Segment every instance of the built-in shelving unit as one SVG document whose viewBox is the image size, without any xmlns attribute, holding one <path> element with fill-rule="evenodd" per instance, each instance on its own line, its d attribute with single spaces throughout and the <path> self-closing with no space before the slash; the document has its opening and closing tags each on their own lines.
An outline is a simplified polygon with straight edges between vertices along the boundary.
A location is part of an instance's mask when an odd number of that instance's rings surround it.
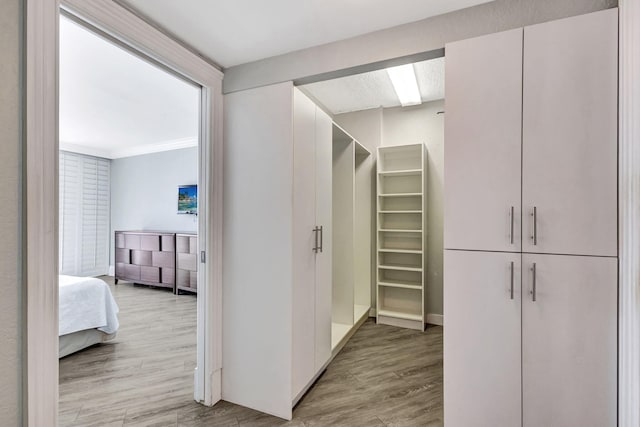
<svg viewBox="0 0 640 427">
<path fill-rule="evenodd" d="M 377 234 L 377 319 L 378 323 L 423 330 L 426 322 L 425 303 L 425 276 L 426 218 L 426 200 L 425 165 L 426 153 L 423 144 L 382 147 L 378 148 L 377 177 Z"/>
<path fill-rule="evenodd" d="M 335 354 L 368 316 L 371 306 L 372 261 L 371 257 L 372 203 L 373 160 L 370 152 L 343 129 L 334 123 L 333 128 L 333 165 L 332 222 L 333 226 L 332 311 L 332 350 Z"/>
</svg>

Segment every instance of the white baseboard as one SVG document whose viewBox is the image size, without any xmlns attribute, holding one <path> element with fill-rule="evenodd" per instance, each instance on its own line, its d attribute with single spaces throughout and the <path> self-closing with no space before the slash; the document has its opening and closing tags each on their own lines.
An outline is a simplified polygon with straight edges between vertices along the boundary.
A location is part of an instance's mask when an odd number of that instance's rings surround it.
<svg viewBox="0 0 640 427">
<path fill-rule="evenodd" d="M 434 314 L 431 313 L 427 314 L 426 322 L 429 324 L 443 326 L 443 315 L 439 314 Z"/>
<path fill-rule="evenodd" d="M 112 265 L 110 265 L 108 271 L 108 275 L 111 276 L 115 276 L 115 267 Z"/>
</svg>

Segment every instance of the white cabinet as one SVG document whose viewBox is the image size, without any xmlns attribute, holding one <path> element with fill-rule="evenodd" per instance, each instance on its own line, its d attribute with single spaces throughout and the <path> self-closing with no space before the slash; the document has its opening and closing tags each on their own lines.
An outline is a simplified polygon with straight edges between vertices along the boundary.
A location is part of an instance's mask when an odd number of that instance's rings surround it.
<svg viewBox="0 0 640 427">
<path fill-rule="evenodd" d="M 293 94 L 294 105 L 293 136 L 293 279 L 293 359 L 293 386 L 292 397 L 297 397 L 329 359 L 331 352 L 331 236 L 332 175 L 331 160 L 331 119 L 307 97 L 295 88 Z"/>
<path fill-rule="evenodd" d="M 588 426 L 603 427 L 616 425 L 617 355 L 617 258 L 523 254 L 522 346 L 523 352 L 522 366 L 523 384 L 523 427 L 549 426 L 558 427 Z"/>
<path fill-rule="evenodd" d="M 522 43 L 522 28 L 446 45 L 445 156 L 445 213 L 444 248 L 451 249 L 520 251 L 521 181 Z"/>
<path fill-rule="evenodd" d="M 331 172 L 331 120 L 289 82 L 230 94 L 225 97 L 225 230 L 223 254 L 224 291 L 223 296 L 223 399 L 287 419 L 291 418 L 293 404 L 304 392 L 331 357 Z"/>
<path fill-rule="evenodd" d="M 521 262 L 521 254 L 491 252 L 446 250 L 444 258 L 445 283 L 444 294 L 445 331 L 444 352 L 444 394 L 445 422 L 446 427 L 479 426 L 519 426 L 521 421 Z"/>
<path fill-rule="evenodd" d="M 617 9 L 612 9 L 447 45 L 445 155 L 445 202 L 444 343 L 445 420 L 447 426 L 616 426 L 617 289 Z M 515 201 L 514 247 L 500 246 L 493 236 L 499 228 L 488 212 L 504 211 L 503 194 L 511 187 L 522 202 Z M 517 314 L 504 309 L 505 262 L 511 256 L 523 258 L 514 282 L 522 281 L 522 294 L 516 284 Z M 506 104 L 518 97 L 513 60 L 518 54 L 522 64 L 522 105 Z M 512 136 L 514 128 L 523 133 L 514 145 L 521 148 L 521 157 L 516 156 L 511 138 L 500 139 L 502 130 Z M 505 103 L 500 117 L 490 118 L 485 109 L 496 112 L 495 101 Z M 481 147 L 474 146 L 475 139 L 493 134 L 494 140 Z M 496 98 L 480 103 L 478 93 L 494 92 Z M 514 362 L 513 347 L 522 345 L 522 360 Z M 503 215 L 502 241 L 508 234 Z M 506 109 L 522 111 L 521 123 L 516 114 Z M 492 70 L 499 78 L 494 78 L 485 70 Z M 481 119 L 487 130 L 475 123 Z M 513 327 L 522 335 L 508 332 Z M 507 59 L 500 62 L 498 52 Z M 497 176 L 505 183 L 492 181 Z"/>
<path fill-rule="evenodd" d="M 523 252 L 609 256 L 617 256 L 617 73 L 618 53 L 617 8 L 605 11 L 529 27 L 524 29 L 523 144 L 523 219 L 524 231 Z"/>
</svg>

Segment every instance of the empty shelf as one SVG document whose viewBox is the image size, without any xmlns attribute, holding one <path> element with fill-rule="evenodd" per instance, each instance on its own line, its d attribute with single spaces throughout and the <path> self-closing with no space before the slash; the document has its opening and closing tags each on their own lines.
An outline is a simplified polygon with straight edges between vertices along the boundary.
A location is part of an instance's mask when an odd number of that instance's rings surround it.
<svg viewBox="0 0 640 427">
<path fill-rule="evenodd" d="M 402 249 L 386 249 L 382 248 L 378 250 L 379 252 L 392 253 L 398 253 L 417 254 L 422 254 L 422 250 Z"/>
<path fill-rule="evenodd" d="M 418 230 L 400 229 L 380 229 L 377 231 L 384 232 L 389 232 L 408 233 L 422 233 L 422 230 Z"/>
<path fill-rule="evenodd" d="M 410 271 L 417 272 L 421 272 L 423 268 L 407 266 L 395 265 L 379 265 L 378 267 L 381 269 L 391 270 Z"/>
<path fill-rule="evenodd" d="M 385 194 L 379 194 L 380 197 L 411 197 L 422 196 L 422 193 L 389 193 Z"/>
<path fill-rule="evenodd" d="M 419 175 L 423 172 L 422 171 L 421 169 L 404 169 L 404 170 L 382 171 L 378 172 L 380 176 L 404 176 Z"/>
<path fill-rule="evenodd" d="M 378 213 L 385 214 L 421 214 L 423 210 L 382 210 Z"/>
<path fill-rule="evenodd" d="M 419 284 L 412 284 L 409 282 L 402 283 L 398 282 L 394 282 L 385 281 L 377 283 L 380 286 L 391 287 L 407 289 L 421 290 L 422 286 Z"/>
<path fill-rule="evenodd" d="M 418 321 L 422 321 L 423 319 L 421 314 L 398 311 L 396 310 L 380 309 L 377 314 L 381 316 L 385 316 L 408 320 Z"/>
</svg>

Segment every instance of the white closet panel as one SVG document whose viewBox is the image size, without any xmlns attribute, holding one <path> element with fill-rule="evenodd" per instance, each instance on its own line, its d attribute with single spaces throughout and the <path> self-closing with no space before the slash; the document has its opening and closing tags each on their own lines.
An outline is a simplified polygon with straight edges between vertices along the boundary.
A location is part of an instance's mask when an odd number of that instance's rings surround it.
<svg viewBox="0 0 640 427">
<path fill-rule="evenodd" d="M 61 151 L 60 156 L 60 273 L 81 276 L 96 276 L 108 273 L 109 259 L 110 199 L 110 160 Z"/>
<path fill-rule="evenodd" d="M 616 427 L 617 351 L 617 258 L 523 254 L 523 263 L 522 341 L 523 349 L 523 427 L 549 426 L 558 427 Z M 535 302 L 532 293 L 534 288 L 533 267 L 535 262 Z"/>
<path fill-rule="evenodd" d="M 521 420 L 521 254 L 491 252 L 446 250 L 444 257 L 445 285 L 444 292 L 445 334 L 444 347 L 444 385 L 445 423 L 446 427 L 459 427 L 476 426 L 491 427 L 498 426 L 511 427 L 520 426 Z"/>
<path fill-rule="evenodd" d="M 528 27 L 524 29 L 523 164 L 523 252 L 613 256 L 617 256 L 617 70 L 618 54 L 617 8 L 605 11 Z M 536 225 L 534 230 L 533 207 L 536 211 Z"/>
<path fill-rule="evenodd" d="M 520 251 L 521 165 L 522 58 L 522 28 L 453 43 L 446 45 L 446 55 L 445 180 L 445 215 L 444 246 L 448 249 L 460 249 L 506 251 Z"/>
</svg>

